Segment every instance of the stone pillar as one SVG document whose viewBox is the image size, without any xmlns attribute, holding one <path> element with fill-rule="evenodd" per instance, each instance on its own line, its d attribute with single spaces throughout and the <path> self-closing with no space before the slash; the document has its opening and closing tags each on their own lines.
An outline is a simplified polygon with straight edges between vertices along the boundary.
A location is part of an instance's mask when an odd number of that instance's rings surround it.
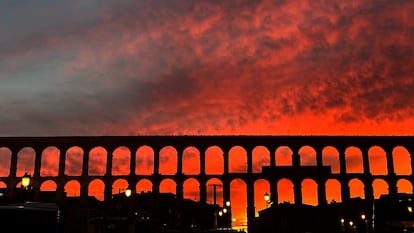
<svg viewBox="0 0 414 233">
<path fill-rule="evenodd" d="M 364 182 L 364 187 L 365 199 L 368 200 L 373 200 L 374 198 L 372 183 L 372 176 L 370 170 L 369 158 L 368 153 L 369 148 L 364 146 L 364 147 L 361 148 L 363 161 L 364 176 L 365 178 L 363 182 Z"/>
<path fill-rule="evenodd" d="M 56 198 L 57 203 L 63 203 L 64 200 L 66 196 L 64 188 L 65 180 L 61 179 L 58 179 L 56 191 L 55 196 L 55 200 Z"/>
<path fill-rule="evenodd" d="M 155 174 L 159 174 L 159 170 L 160 162 L 159 160 L 160 154 L 159 155 L 161 148 L 153 146 L 155 147 L 153 147 L 154 153 L 154 160 L 153 160 L 154 162 L 153 167 L 154 165 L 153 173 Z"/>
<path fill-rule="evenodd" d="M 251 176 L 253 172 L 253 151 L 252 153 L 253 148 L 245 148 L 247 151 L 247 174 L 248 172 L 249 176 Z"/>
<path fill-rule="evenodd" d="M 34 147 L 35 155 L 34 171 L 31 182 L 30 186 L 33 188 L 32 193 L 33 191 L 33 196 L 31 197 L 31 201 L 40 201 L 40 182 L 39 184 L 40 177 L 41 165 L 43 148 L 41 147 Z"/>
<path fill-rule="evenodd" d="M 66 155 L 68 148 L 59 148 L 61 149 L 59 157 L 58 174 L 59 177 L 61 177 L 65 175 L 65 167 Z"/>
<path fill-rule="evenodd" d="M 364 174 L 365 176 L 369 176 L 371 174 L 370 171 L 369 158 L 368 153 L 368 149 L 370 148 L 364 147 L 362 148 L 360 148 L 362 152 L 363 166 Z"/>
<path fill-rule="evenodd" d="M 104 190 L 104 204 L 106 209 L 109 210 L 112 208 L 112 182 L 113 182 L 110 176 L 106 176 L 104 179 L 105 183 Z"/>
<path fill-rule="evenodd" d="M 10 173 L 10 177 L 12 178 L 16 178 L 17 168 L 17 159 L 18 161 L 17 155 L 18 157 L 17 152 L 18 154 L 17 148 L 10 148 L 11 152 L 11 156 Z"/>
<path fill-rule="evenodd" d="M 8 149 L 12 150 L 11 151 L 11 160 L 9 176 L 10 176 L 10 182 L 7 186 L 7 191 L 6 195 L 9 197 L 14 197 L 16 193 L 16 188 L 17 178 L 16 174 L 17 170 L 17 148 L 13 147 L 12 147 Z"/>
<path fill-rule="evenodd" d="M 107 157 L 106 164 L 106 176 L 112 176 L 112 171 L 113 155 L 114 149 L 112 148 L 108 148 L 107 151 L 107 155 L 106 159 Z"/>
<path fill-rule="evenodd" d="M 387 166 L 387 170 L 389 175 L 394 175 L 395 173 L 394 169 L 393 154 L 393 147 L 391 146 L 385 146 L 384 149 L 386 153 Z"/>
<path fill-rule="evenodd" d="M 86 147 L 82 149 L 84 150 L 84 151 L 82 163 L 82 172 L 81 176 L 88 176 L 88 165 L 89 157 L 89 153 L 91 149 L 92 148 Z"/>
<path fill-rule="evenodd" d="M 88 148 L 84 148 L 83 162 L 82 165 L 82 174 L 80 180 L 81 184 L 80 191 L 80 202 L 84 204 L 86 204 L 88 199 L 88 189 L 89 181 L 88 177 L 89 173 L 88 171 L 89 153 L 91 148 L 87 147 Z"/>
<path fill-rule="evenodd" d="M 229 151 L 227 147 L 223 147 L 222 150 L 223 148 L 223 161 L 224 165 L 223 170 L 224 170 L 224 174 L 228 174 L 229 172 Z"/>
<path fill-rule="evenodd" d="M 221 205 L 223 208 L 225 205 L 226 201 L 230 201 L 230 188 L 229 169 L 229 147 L 228 149 L 227 147 L 222 149 L 225 150 L 225 151 L 223 155 L 224 163 L 224 172 L 222 180 L 223 196 L 223 201 Z"/>
<path fill-rule="evenodd" d="M 274 205 L 277 205 L 278 203 L 278 196 L 277 187 L 276 183 L 277 184 L 274 180 L 269 180 L 271 181 L 267 181 L 269 182 L 270 194 L 270 201 L 273 202 Z"/>
<path fill-rule="evenodd" d="M 397 182 L 397 178 L 394 170 L 393 153 L 393 147 L 391 146 L 385 146 L 384 149 L 386 153 L 387 167 L 387 182 L 389 186 L 389 194 L 394 194 L 398 193 Z"/>
<path fill-rule="evenodd" d="M 40 178 L 41 162 L 42 158 L 42 154 L 43 148 L 39 147 L 34 147 L 36 148 L 33 148 L 35 152 L 35 156 L 34 167 L 33 179 L 37 179 Z"/>
<path fill-rule="evenodd" d="M 324 179 L 319 179 L 319 181 L 317 181 L 318 185 L 318 204 L 321 206 L 327 205 L 326 192 L 326 184 L 325 186 L 326 180 Z M 323 148 L 318 146 L 315 148 L 316 152 L 316 162 L 318 167 L 322 168 L 323 166 Z"/>
<path fill-rule="evenodd" d="M 255 224 L 255 215 L 254 196 L 254 184 L 252 180 L 248 180 L 247 183 L 247 216 L 248 232 L 251 233 L 256 233 Z"/>
<path fill-rule="evenodd" d="M 292 166 L 295 167 L 299 167 L 300 165 L 300 156 L 298 152 L 299 148 L 299 146 L 295 145 L 291 146 L 293 147 L 289 147 L 291 148 L 293 153 L 292 156 Z"/>
<path fill-rule="evenodd" d="M 205 176 L 200 176 L 199 181 L 200 187 L 199 185 L 200 191 L 200 202 L 203 203 L 207 203 L 207 189 L 206 180 Z"/>
<path fill-rule="evenodd" d="M 222 205 L 224 208 L 226 201 L 230 201 L 230 183 L 228 178 L 224 178 L 223 181 L 223 203 Z"/>
<path fill-rule="evenodd" d="M 341 186 L 341 196 L 342 202 L 348 201 L 350 198 L 350 192 L 349 188 L 348 183 L 349 182 L 347 178 L 346 169 L 345 149 L 344 147 L 339 147 L 337 144 L 337 148 L 339 153 L 340 173 L 340 181 L 339 179 Z"/>
<path fill-rule="evenodd" d="M 183 211 L 182 204 L 184 197 L 184 192 L 183 187 L 184 177 L 181 175 L 183 174 L 177 174 L 175 179 L 176 181 L 176 225 L 180 230 L 183 224 Z"/>
<path fill-rule="evenodd" d="M 374 196 L 372 183 L 372 179 L 368 178 L 367 178 L 364 183 L 364 187 L 365 197 L 366 200 L 374 200 Z"/>
<path fill-rule="evenodd" d="M 107 153 L 106 162 L 106 168 L 104 180 L 105 185 L 104 190 L 104 197 L 105 207 L 109 210 L 111 209 L 113 204 L 112 201 L 113 188 L 112 185 L 113 181 L 112 176 L 112 169 L 113 153 L 114 149 L 112 148 L 106 148 Z"/>
<path fill-rule="evenodd" d="M 129 175 L 131 176 L 135 176 L 136 164 L 136 152 L 137 148 L 135 146 L 134 148 L 128 147 L 128 149 L 129 149 L 131 153 L 130 160 L 130 167 L 129 171 L 130 169 Z M 131 186 L 130 188 L 132 188 Z"/>
<path fill-rule="evenodd" d="M 276 152 L 275 154 L 277 147 L 271 146 L 267 146 L 268 150 L 269 150 L 270 162 L 270 166 L 272 167 L 276 166 Z"/>
<path fill-rule="evenodd" d="M 151 223 L 153 230 L 158 228 L 159 226 L 160 228 L 160 207 L 159 202 L 160 194 L 159 187 L 160 189 L 161 178 L 159 174 L 153 174 L 152 181 L 153 181 L 152 194 L 152 214 Z"/>
<path fill-rule="evenodd" d="M 302 203 L 302 198 L 301 185 L 301 181 L 297 179 L 296 179 L 294 180 L 293 181 L 294 185 L 293 189 L 294 187 L 294 200 L 296 205 L 301 205 Z"/>
<path fill-rule="evenodd" d="M 200 202 L 203 203 L 207 203 L 207 196 L 206 175 L 205 166 L 206 148 L 204 147 L 202 148 L 200 148 L 200 169 L 199 180 L 198 180 L 200 185 L 199 190 L 200 188 Z"/>
<path fill-rule="evenodd" d="M 325 184 L 326 180 L 322 179 L 321 178 L 318 182 L 318 202 L 319 206 L 323 206 L 327 205 L 326 192 L 326 186 Z"/>
<path fill-rule="evenodd" d="M 152 210 L 151 223 L 153 230 L 158 228 L 159 226 L 160 228 L 160 207 L 159 203 L 160 197 L 160 189 L 161 177 L 159 172 L 160 160 L 160 153 L 161 147 L 157 145 L 152 145 L 152 147 L 154 151 L 154 162 L 153 166 L 154 166 L 152 178 L 153 187 L 152 185 Z"/>
<path fill-rule="evenodd" d="M 200 152 L 200 175 L 204 175 L 206 174 L 205 165 L 206 149 L 207 148 L 203 148 Z"/>
<path fill-rule="evenodd" d="M 315 164 L 319 167 L 322 167 L 323 165 L 323 148 L 319 147 L 317 147 L 315 148 L 316 152 L 316 163 L 318 164 Z"/>
</svg>

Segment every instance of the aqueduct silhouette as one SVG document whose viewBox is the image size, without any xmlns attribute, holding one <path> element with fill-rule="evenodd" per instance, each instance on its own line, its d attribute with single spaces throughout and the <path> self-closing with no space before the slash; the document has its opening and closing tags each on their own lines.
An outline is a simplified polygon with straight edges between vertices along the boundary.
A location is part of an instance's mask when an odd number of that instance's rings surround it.
<svg viewBox="0 0 414 233">
<path fill-rule="evenodd" d="M 247 193 L 247 216 L 249 228 L 255 217 L 254 194 L 254 182 L 260 179 L 268 180 L 270 187 L 270 195 L 274 201 L 278 202 L 276 183 L 280 180 L 286 178 L 292 181 L 295 203 L 302 203 L 301 182 L 305 179 L 313 179 L 317 185 L 317 195 L 319 205 L 326 205 L 326 181 L 335 180 L 340 183 L 342 201 L 350 199 L 349 182 L 353 179 L 359 179 L 364 185 L 364 192 L 366 200 L 374 200 L 372 181 L 379 179 L 387 182 L 390 194 L 397 193 L 397 181 L 404 179 L 413 185 L 414 179 L 412 171 L 408 174 L 396 174 L 394 170 L 393 149 L 400 146 L 405 148 L 410 156 L 410 167 L 414 168 L 414 161 L 412 157 L 414 149 L 414 136 L 76 136 L 72 137 L 0 137 L 0 148 L 8 148 L 11 152 L 10 172 L 8 177 L 0 177 L 0 181 L 7 185 L 7 195 L 12 196 L 16 191 L 16 187 L 22 179 L 16 175 L 17 167 L 17 156 L 20 149 L 31 146 L 35 152 L 34 173 L 32 177 L 33 188 L 39 190 L 42 183 L 51 180 L 57 184 L 55 199 L 59 200 L 64 197 L 64 187 L 69 181 L 76 180 L 81 184 L 80 193 L 80 199 L 87 202 L 88 186 L 93 180 L 100 179 L 105 183 L 104 196 L 104 203 L 111 202 L 112 188 L 114 181 L 121 178 L 127 180 L 129 184 L 137 184 L 140 180 L 147 179 L 152 182 L 152 193 L 157 196 L 160 192 L 159 187 L 161 182 L 166 179 L 173 179 L 176 184 L 176 196 L 178 201 L 183 199 L 183 185 L 186 180 L 192 178 L 197 180 L 200 185 L 200 202 L 207 202 L 207 181 L 213 178 L 217 178 L 222 182 L 223 194 L 223 201 L 230 200 L 230 182 L 238 178 L 245 182 Z M 136 175 L 136 153 L 131 153 L 129 175 L 112 175 L 112 167 L 113 151 L 120 146 L 126 147 L 132 152 L 143 146 L 149 146 L 154 150 L 153 167 L 153 174 L 147 175 Z M 42 150 L 50 146 L 55 146 L 60 150 L 58 170 L 58 176 L 40 176 Z M 65 174 L 65 151 L 74 146 L 80 147 L 85 152 L 83 156 L 82 172 L 80 176 L 69 176 Z M 89 151 L 98 146 L 107 149 L 106 173 L 101 176 L 92 176 L 88 174 Z M 173 146 L 177 151 L 177 165 L 176 174 L 170 175 L 160 174 L 159 169 L 160 160 L 159 151 L 166 146 Z M 223 174 L 206 174 L 206 160 L 205 151 L 212 146 L 217 146 L 223 150 Z M 247 171 L 242 173 L 235 173 L 229 172 L 229 150 L 235 146 L 241 146 L 246 150 L 247 162 Z M 381 147 L 385 152 L 387 174 L 375 175 L 370 172 L 368 150 L 375 146 Z M 183 174 L 183 151 L 188 147 L 196 147 L 200 152 L 199 166 L 200 170 L 199 174 Z M 345 150 L 351 146 L 359 148 L 362 152 L 363 172 L 357 173 L 347 173 L 345 155 Z M 264 166 L 262 172 L 253 172 L 252 150 L 261 145 L 269 150 L 269 166 Z M 333 147 L 337 149 L 339 158 L 339 173 L 332 173 L 330 167 L 323 165 L 322 150 L 327 147 Z M 298 150 L 304 146 L 309 146 L 315 149 L 316 155 L 316 164 L 312 166 L 302 166 Z M 276 164 L 275 151 L 282 146 L 288 147 L 292 150 L 291 166 L 280 166 Z"/>
</svg>

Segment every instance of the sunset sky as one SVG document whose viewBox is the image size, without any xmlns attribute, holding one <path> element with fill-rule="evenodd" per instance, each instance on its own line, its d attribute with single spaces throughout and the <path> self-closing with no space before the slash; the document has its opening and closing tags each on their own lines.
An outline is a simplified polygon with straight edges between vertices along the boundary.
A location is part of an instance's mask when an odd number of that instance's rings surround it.
<svg viewBox="0 0 414 233">
<path fill-rule="evenodd" d="M 220 1 L 148 0 L 130 1 L 90 0 L 25 2 L 6 0 L 0 2 L 0 107 L 0 136 L 41 135 L 81 135 L 202 134 L 284 134 L 411 135 L 414 127 L 414 66 L 412 37 L 414 39 L 414 2 L 409 0 L 301 1 Z"/>
<path fill-rule="evenodd" d="M 413 135 L 414 123 L 414 0 L 322 0 L 294 1 L 276 0 L 238 1 L 202 0 L 123 0 L 22 1 L 2 0 L 0 6 L 0 136 L 117 135 L 388 135 Z"/>
</svg>

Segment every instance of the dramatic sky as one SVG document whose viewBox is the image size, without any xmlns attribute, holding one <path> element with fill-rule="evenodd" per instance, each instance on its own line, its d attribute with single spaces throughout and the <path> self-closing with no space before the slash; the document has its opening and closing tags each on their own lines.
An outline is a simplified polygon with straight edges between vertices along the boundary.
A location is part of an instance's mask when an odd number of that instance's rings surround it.
<svg viewBox="0 0 414 233">
<path fill-rule="evenodd" d="M 414 42 L 414 2 L 410 0 L 328 0 L 294 1 L 276 0 L 238 1 L 204 0 L 195 1 L 179 0 L 123 0 L 23 1 L 2 0 L 0 6 L 0 136 L 84 135 L 201 134 L 285 134 L 412 135 L 414 126 Z"/>
<path fill-rule="evenodd" d="M 236 135 L 244 134 L 261 135 L 413 135 L 414 123 L 414 0 L 302 0 L 298 1 L 276 0 L 121 0 L 21 1 L 1 0 L 0 6 L 0 136 L 115 135 L 213 135 L 217 134 Z"/>
</svg>

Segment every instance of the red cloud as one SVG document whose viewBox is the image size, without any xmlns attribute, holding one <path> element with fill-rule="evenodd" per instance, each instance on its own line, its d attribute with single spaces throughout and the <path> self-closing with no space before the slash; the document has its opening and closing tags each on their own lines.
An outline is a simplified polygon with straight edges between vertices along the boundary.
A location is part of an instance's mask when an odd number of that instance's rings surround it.
<svg viewBox="0 0 414 233">
<path fill-rule="evenodd" d="M 411 41 L 413 35 L 414 23 L 410 16 L 414 4 L 408 1 L 380 2 L 374 1 L 354 2 L 332 1 L 292 2 L 267 0 L 251 2 L 220 2 L 206 1 L 188 2 L 176 0 L 172 1 L 145 1 L 114 4 L 102 11 L 100 17 L 80 28 L 69 24 L 54 32 L 40 32 L 31 34 L 32 41 L 40 41 L 41 46 L 30 47 L 30 43 L 24 43 L 31 52 L 26 59 L 49 49 L 62 52 L 70 50 L 72 55 L 63 61 L 59 68 L 62 84 L 74 92 L 75 96 L 66 95 L 50 105 L 53 109 L 63 105 L 65 110 L 60 110 L 51 116 L 53 122 L 65 122 L 65 126 L 50 130 L 51 134 L 131 134 L 388 134 L 411 134 L 413 107 L 412 55 L 414 50 Z M 15 53 L 25 40 L 17 41 L 7 53 Z M 80 112 L 83 117 L 77 119 L 72 110 Z M 41 118 L 41 114 L 31 113 L 33 119 Z"/>
</svg>

